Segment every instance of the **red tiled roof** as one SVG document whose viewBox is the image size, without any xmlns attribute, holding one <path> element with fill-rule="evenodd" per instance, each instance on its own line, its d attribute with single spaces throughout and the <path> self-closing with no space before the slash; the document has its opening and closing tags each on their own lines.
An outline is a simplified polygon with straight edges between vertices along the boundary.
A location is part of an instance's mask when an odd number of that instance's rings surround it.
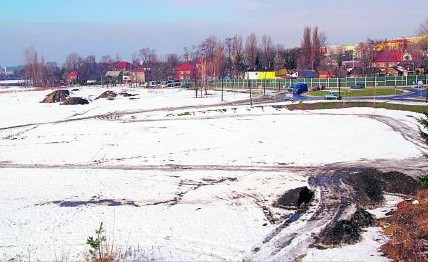
<svg viewBox="0 0 428 262">
<path fill-rule="evenodd" d="M 182 64 L 176 67 L 176 71 L 191 71 L 195 69 L 195 66 L 193 64 L 189 63 L 182 63 Z"/>
<path fill-rule="evenodd" d="M 121 62 L 116 63 L 115 67 L 118 68 L 123 68 L 125 69 L 130 67 L 131 65 L 132 64 L 124 61 L 119 61 Z"/>
<path fill-rule="evenodd" d="M 376 62 L 398 62 L 402 61 L 402 57 L 403 55 L 401 52 L 393 50 L 385 50 L 387 51 L 382 51 L 377 53 L 375 57 Z"/>
<path fill-rule="evenodd" d="M 69 79 L 76 78 L 80 78 L 80 76 L 77 71 L 73 71 L 69 73 L 68 78 Z"/>
</svg>

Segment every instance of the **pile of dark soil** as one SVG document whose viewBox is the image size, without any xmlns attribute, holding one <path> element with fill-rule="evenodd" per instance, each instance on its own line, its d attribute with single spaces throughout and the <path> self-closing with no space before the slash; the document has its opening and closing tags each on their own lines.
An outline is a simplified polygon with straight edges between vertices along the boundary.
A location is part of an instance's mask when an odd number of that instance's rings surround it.
<svg viewBox="0 0 428 262">
<path fill-rule="evenodd" d="M 117 96 L 117 95 L 118 94 L 113 91 L 106 91 L 104 92 L 99 96 L 96 98 L 95 99 L 105 98 L 110 99 L 111 99 Z"/>
<path fill-rule="evenodd" d="M 130 97 L 137 96 L 137 94 L 130 94 L 126 92 L 122 92 L 118 94 L 121 95 L 124 97 Z"/>
<path fill-rule="evenodd" d="M 282 195 L 273 205 L 273 206 L 282 208 L 291 209 L 297 209 L 301 208 L 306 205 L 312 200 L 314 196 L 314 192 L 309 189 L 309 188 L 305 186 L 306 187 L 301 187 L 289 190 Z"/>
<path fill-rule="evenodd" d="M 56 90 L 47 95 L 44 100 L 43 100 L 39 103 L 53 103 L 65 101 L 70 94 L 71 93 L 67 90 Z"/>
<path fill-rule="evenodd" d="M 361 237 L 362 228 L 377 225 L 377 220 L 369 213 L 362 208 L 358 208 L 356 212 L 352 216 L 350 220 L 340 220 L 328 226 L 319 236 L 315 243 L 316 247 L 324 248 L 334 246 L 338 246 L 344 244 L 353 244 L 359 241 Z"/>
<path fill-rule="evenodd" d="M 80 105 L 89 104 L 89 101 L 83 98 L 77 97 L 71 97 L 67 98 L 63 103 L 60 104 L 63 105 Z"/>
<path fill-rule="evenodd" d="M 393 171 L 384 173 L 376 169 L 362 169 L 355 173 L 349 175 L 343 179 L 345 183 L 352 186 L 355 192 L 354 201 L 364 206 L 372 206 L 381 203 L 384 199 L 383 192 L 406 195 L 415 195 L 419 188 L 419 183 L 414 179 L 402 173 Z"/>
</svg>

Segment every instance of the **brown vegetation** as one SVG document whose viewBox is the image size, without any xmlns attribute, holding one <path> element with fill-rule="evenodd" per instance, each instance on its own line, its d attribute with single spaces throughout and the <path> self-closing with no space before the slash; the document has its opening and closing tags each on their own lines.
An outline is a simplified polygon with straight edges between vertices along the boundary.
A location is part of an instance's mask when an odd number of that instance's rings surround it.
<svg viewBox="0 0 428 262">
<path fill-rule="evenodd" d="M 396 211 L 389 217 L 382 220 L 381 223 L 384 229 L 385 234 L 390 235 L 391 239 L 381 247 L 381 250 L 391 259 L 395 261 L 428 261 L 428 190 L 425 189 L 418 192 L 415 197 L 415 202 L 405 201 L 400 203 Z"/>
<path fill-rule="evenodd" d="M 110 99 L 111 99 L 117 96 L 117 95 L 118 94 L 113 91 L 106 91 L 104 92 L 99 96 L 96 98 L 95 99 L 105 98 Z"/>
<path fill-rule="evenodd" d="M 77 97 L 71 97 L 67 98 L 63 103 L 60 104 L 63 105 L 80 105 L 89 104 L 89 101 L 83 98 Z"/>
<path fill-rule="evenodd" d="M 48 94 L 45 98 L 45 99 L 40 102 L 41 103 L 52 103 L 61 102 L 66 100 L 70 94 L 71 93 L 67 90 L 57 90 Z"/>
</svg>

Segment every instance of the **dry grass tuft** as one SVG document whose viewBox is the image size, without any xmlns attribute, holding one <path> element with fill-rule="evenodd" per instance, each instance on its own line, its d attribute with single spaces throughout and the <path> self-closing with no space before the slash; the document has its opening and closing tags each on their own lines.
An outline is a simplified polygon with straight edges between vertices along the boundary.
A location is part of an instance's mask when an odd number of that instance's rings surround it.
<svg viewBox="0 0 428 262">
<path fill-rule="evenodd" d="M 428 261 L 428 189 L 418 191 L 414 199 L 418 201 L 418 203 L 412 203 L 412 201 L 404 201 L 399 204 L 396 211 L 389 217 L 382 220 L 381 223 L 384 229 L 384 233 L 391 237 L 389 241 L 381 247 L 381 251 L 385 253 L 387 257 L 396 261 Z"/>
</svg>

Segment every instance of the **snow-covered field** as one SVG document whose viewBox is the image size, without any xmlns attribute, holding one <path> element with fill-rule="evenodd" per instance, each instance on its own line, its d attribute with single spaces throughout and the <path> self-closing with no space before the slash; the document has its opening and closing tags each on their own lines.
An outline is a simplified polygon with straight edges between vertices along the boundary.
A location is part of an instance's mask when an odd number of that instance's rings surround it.
<svg viewBox="0 0 428 262">
<path fill-rule="evenodd" d="M 249 98 L 248 94 L 226 92 L 222 103 L 220 93 L 212 91 L 202 98 L 195 98 L 195 91 L 178 89 L 157 89 L 151 90 L 119 87 L 111 90 L 139 94 L 134 99 L 118 96 L 115 100 L 94 99 L 107 88 L 89 87 L 74 91 L 71 95 L 91 99 L 91 104 L 68 106 L 38 103 L 52 90 L 19 92 L 0 92 L 0 261 L 14 258 L 50 260 L 64 256 L 71 260 L 82 259 L 87 248 L 86 239 L 95 234 L 95 229 L 103 222 L 110 240 L 119 248 L 140 248 L 148 256 L 160 260 L 240 260 L 265 236 L 274 229 L 263 210 L 269 208 L 277 218 L 285 212 L 271 207 L 274 200 L 288 189 L 307 185 L 307 176 L 315 174 L 305 172 L 305 168 L 342 162 L 374 161 L 378 159 L 395 160 L 420 157 L 422 153 L 419 146 L 386 124 L 369 116 L 374 115 L 395 120 L 416 131 L 418 114 L 378 109 L 358 108 L 301 112 L 268 105 L 251 107 L 247 105 L 235 106 L 226 103 Z M 308 260 L 322 260 L 323 252 L 311 251 L 308 255 Z M 376 255 L 376 240 L 368 240 Z M 346 252 L 353 252 L 350 245 Z"/>
</svg>

